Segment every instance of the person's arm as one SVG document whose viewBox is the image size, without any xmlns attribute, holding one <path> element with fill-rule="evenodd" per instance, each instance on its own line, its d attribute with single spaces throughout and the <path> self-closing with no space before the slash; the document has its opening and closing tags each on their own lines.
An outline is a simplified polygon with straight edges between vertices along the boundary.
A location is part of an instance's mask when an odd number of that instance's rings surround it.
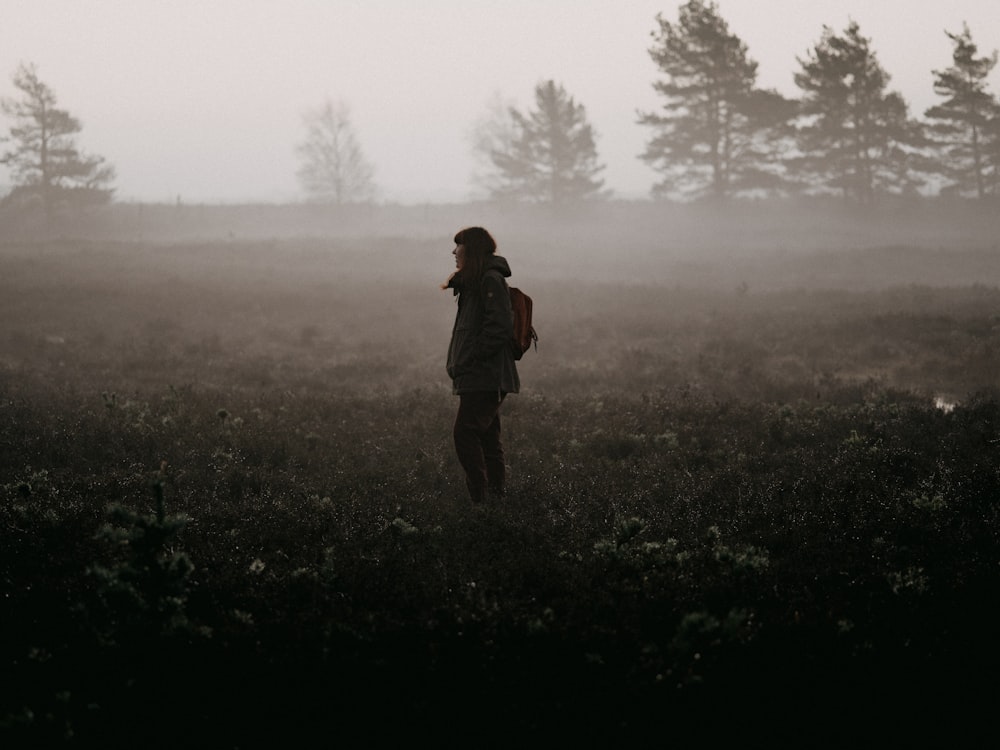
<svg viewBox="0 0 1000 750">
<path fill-rule="evenodd" d="M 489 360 L 513 337 L 513 323 L 510 299 L 505 283 L 499 275 L 491 273 L 484 277 L 482 287 L 483 311 L 484 311 L 482 332 L 478 339 L 477 360 Z"/>
</svg>

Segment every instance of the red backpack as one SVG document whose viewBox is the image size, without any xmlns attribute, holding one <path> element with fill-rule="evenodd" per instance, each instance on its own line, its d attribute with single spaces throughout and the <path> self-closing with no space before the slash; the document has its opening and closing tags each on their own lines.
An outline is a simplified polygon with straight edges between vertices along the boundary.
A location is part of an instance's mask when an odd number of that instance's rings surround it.
<svg viewBox="0 0 1000 750">
<path fill-rule="evenodd" d="M 524 352 L 528 351 L 533 343 L 537 351 L 538 336 L 532 324 L 532 311 L 533 305 L 532 298 L 517 288 L 508 286 L 513 318 L 513 337 L 510 344 L 514 360 L 520 360 Z"/>
</svg>

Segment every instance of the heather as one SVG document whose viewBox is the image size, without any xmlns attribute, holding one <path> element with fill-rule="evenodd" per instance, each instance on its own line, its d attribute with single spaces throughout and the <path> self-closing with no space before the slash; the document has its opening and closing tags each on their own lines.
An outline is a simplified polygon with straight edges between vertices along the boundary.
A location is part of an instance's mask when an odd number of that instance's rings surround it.
<svg viewBox="0 0 1000 750">
<path fill-rule="evenodd" d="M 373 743 L 435 739 L 446 744 L 667 743 L 692 738 L 816 744 L 958 737 L 984 728 L 997 664 L 992 609 L 997 583 L 1000 408 L 995 387 L 1000 358 L 991 252 L 890 247 L 816 255 L 820 281 L 766 285 L 711 260 L 671 279 L 586 278 L 550 273 L 517 280 L 533 297 L 540 345 L 522 360 L 523 393 L 507 401 L 504 426 L 511 468 L 510 497 L 485 510 L 469 507 L 449 439 L 454 406 L 442 364 L 454 303 L 435 287 L 448 250 L 422 241 L 305 241 L 155 244 L 69 241 L 4 246 L 0 335 L 0 624 L 0 737 L 17 744 L 268 745 L 319 737 Z M 958 280 L 948 286 L 893 282 L 902 263 L 912 273 L 944 265 Z M 788 274 L 796 259 L 756 263 L 754 273 Z M 711 285 L 699 283 L 706 268 L 719 270 Z"/>
</svg>

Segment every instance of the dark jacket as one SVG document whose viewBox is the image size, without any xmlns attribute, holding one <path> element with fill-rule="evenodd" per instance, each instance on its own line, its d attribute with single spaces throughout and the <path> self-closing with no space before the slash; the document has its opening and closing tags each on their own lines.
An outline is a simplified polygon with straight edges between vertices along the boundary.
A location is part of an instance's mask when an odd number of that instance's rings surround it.
<svg viewBox="0 0 1000 750">
<path fill-rule="evenodd" d="M 447 371 L 453 382 L 453 392 L 457 394 L 486 391 L 517 393 L 519 389 L 519 379 L 509 342 L 513 335 L 513 315 L 505 279 L 511 275 L 510 267 L 504 257 L 493 255 L 487 262 L 479 288 L 469 288 L 457 273 L 449 285 L 458 296 L 458 308 L 448 351 Z"/>
</svg>

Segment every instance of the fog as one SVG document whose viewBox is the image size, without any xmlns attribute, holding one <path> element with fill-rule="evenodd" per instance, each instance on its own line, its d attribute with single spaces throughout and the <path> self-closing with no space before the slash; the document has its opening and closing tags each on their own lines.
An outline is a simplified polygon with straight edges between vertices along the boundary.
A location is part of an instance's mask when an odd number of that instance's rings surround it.
<svg viewBox="0 0 1000 750">
<path fill-rule="evenodd" d="M 674 20 L 680 3 L 657 0 L 567 0 L 483 2 L 454 0 L 341 2 L 241 0 L 131 2 L 127 0 L 0 0 L 0 96 L 13 94 L 10 78 L 20 61 L 33 62 L 65 108 L 82 121 L 81 147 L 107 158 L 118 170 L 116 198 L 128 202 L 284 202 L 300 200 L 294 146 L 302 138 L 302 113 L 330 98 L 347 102 L 364 152 L 373 164 L 381 201 L 410 203 L 467 201 L 474 192 L 469 133 L 496 95 L 526 109 L 537 81 L 555 78 L 582 105 L 595 129 L 607 186 L 621 198 L 646 197 L 656 175 L 637 158 L 650 134 L 636 123 L 636 110 L 654 110 L 660 105 L 651 87 L 658 74 L 647 54 L 657 12 Z M 1000 4 L 993 0 L 718 0 L 719 11 L 759 63 L 759 85 L 793 97 L 795 61 L 820 39 L 824 23 L 839 31 L 855 19 L 915 115 L 935 102 L 931 71 L 951 62 L 951 46 L 943 31 L 959 31 L 966 21 L 983 52 L 1000 46 Z"/>
<path fill-rule="evenodd" d="M 198 249 L 234 274 L 247 262 L 288 263 L 290 275 L 304 258 L 306 276 L 318 272 L 368 283 L 375 277 L 434 288 L 452 268 L 452 237 L 461 226 L 486 225 L 513 267 L 516 283 L 555 280 L 729 290 L 745 286 L 757 291 L 785 288 L 826 288 L 859 289 L 918 284 L 940 285 L 1000 284 L 999 252 L 1000 216 L 988 206 L 969 201 L 888 199 L 867 210 L 832 199 L 739 201 L 724 205 L 612 201 L 558 212 L 544 206 L 473 203 L 412 206 L 247 205 L 213 206 L 118 204 L 82 213 L 66 212 L 47 225 L 39 214 L 9 215 L 0 228 L 0 243 L 34 254 L 107 246 L 115 253 L 135 252 L 140 262 L 181 249 L 180 256 L 190 263 Z M 948 261 L 960 255 L 962 263 Z"/>
</svg>

